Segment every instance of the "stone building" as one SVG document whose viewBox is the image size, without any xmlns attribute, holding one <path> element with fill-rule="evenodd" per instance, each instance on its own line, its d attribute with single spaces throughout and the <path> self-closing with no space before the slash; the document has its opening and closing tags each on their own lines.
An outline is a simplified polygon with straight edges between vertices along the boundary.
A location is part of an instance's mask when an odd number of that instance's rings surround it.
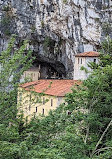
<svg viewBox="0 0 112 159">
<path fill-rule="evenodd" d="M 26 78 L 27 79 L 30 79 L 28 80 L 34 81 L 39 80 L 40 76 L 40 65 L 39 67 L 35 67 L 31 68 L 24 72 L 22 76 L 21 77 L 20 82 L 24 82 Z"/>
<path fill-rule="evenodd" d="M 29 120 L 35 115 L 35 116 L 40 115 L 48 115 L 49 111 L 51 110 L 55 110 L 60 104 L 64 102 L 65 94 L 68 93 L 72 92 L 71 88 L 76 84 L 76 85 L 80 85 L 81 83 L 80 81 L 74 80 L 50 80 L 44 79 L 46 80 L 40 80 L 33 82 L 26 83 L 21 85 L 20 86 L 18 89 L 18 108 L 19 112 L 23 111 L 24 118 L 28 117 L 28 121 Z"/>
<path fill-rule="evenodd" d="M 25 119 L 27 116 L 29 121 L 34 115 L 36 116 L 39 115 L 48 115 L 49 111 L 51 110 L 55 110 L 60 104 L 64 102 L 66 92 L 67 93 L 68 93 L 72 92 L 71 88 L 75 86 L 73 85 L 79 85 L 82 83 L 81 80 L 86 80 L 92 70 L 89 66 L 88 67 L 89 62 L 93 62 L 98 63 L 99 61 L 99 53 L 97 52 L 92 51 L 90 52 L 86 52 L 78 54 L 75 56 L 74 73 L 74 80 L 54 79 L 40 79 L 39 81 L 40 74 L 39 69 L 29 69 L 29 70 L 24 72 L 24 78 L 26 75 L 26 77 L 30 76 L 31 77 L 33 82 L 30 82 L 22 84 L 20 86 L 18 89 L 18 110 L 23 112 Z M 82 66 L 86 68 L 89 72 L 90 73 L 86 73 L 83 69 L 82 71 L 81 68 Z"/>
<path fill-rule="evenodd" d="M 87 79 L 87 78 L 92 70 L 88 65 L 90 62 L 93 62 L 98 63 L 99 62 L 99 58 L 97 57 L 99 57 L 99 53 L 98 52 L 90 51 L 91 52 L 86 52 L 75 55 L 74 71 L 74 80 L 83 80 Z M 85 69 L 89 70 L 88 71 L 88 73 L 85 72 L 85 70 L 81 70 L 82 65 Z"/>
</svg>

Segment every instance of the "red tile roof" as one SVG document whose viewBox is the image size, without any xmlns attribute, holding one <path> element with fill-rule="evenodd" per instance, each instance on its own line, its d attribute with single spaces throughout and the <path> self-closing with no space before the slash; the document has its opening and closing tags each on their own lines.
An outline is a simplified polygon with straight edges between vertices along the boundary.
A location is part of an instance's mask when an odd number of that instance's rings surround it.
<svg viewBox="0 0 112 159">
<path fill-rule="evenodd" d="M 94 51 L 89 51 L 91 52 L 86 52 L 75 55 L 75 57 L 98 57 L 100 54 L 99 53 Z"/>
<path fill-rule="evenodd" d="M 28 90 L 32 90 L 38 93 L 44 93 L 48 95 L 57 96 L 65 96 L 66 93 L 72 92 L 71 89 L 75 84 L 78 85 L 79 85 L 83 82 L 76 80 L 51 80 L 46 79 L 44 80 L 40 80 L 33 82 L 31 82 L 20 85 L 20 87 L 25 88 L 23 89 L 30 91 Z"/>
</svg>

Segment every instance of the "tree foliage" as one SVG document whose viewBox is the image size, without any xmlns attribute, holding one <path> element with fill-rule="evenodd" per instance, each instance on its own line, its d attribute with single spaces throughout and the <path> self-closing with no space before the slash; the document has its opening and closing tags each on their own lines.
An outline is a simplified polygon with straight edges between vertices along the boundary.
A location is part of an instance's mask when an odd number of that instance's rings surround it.
<svg viewBox="0 0 112 159">
<path fill-rule="evenodd" d="M 100 49 L 101 54 L 100 57 L 101 61 L 100 65 L 104 67 L 104 66 L 109 65 L 111 65 L 112 63 L 112 40 L 108 35 L 107 38 L 102 42 L 101 47 L 101 51 Z"/>
<path fill-rule="evenodd" d="M 16 49 L 15 48 L 15 36 L 13 36 L 10 40 L 9 44 L 8 45 L 7 50 L 3 51 L 0 56 L 0 124 L 7 123 L 7 124 L 16 118 L 16 114 L 17 110 L 16 107 L 17 89 L 19 82 L 19 80 L 24 71 L 28 69 L 31 65 L 33 59 L 31 57 L 31 51 L 27 49 L 28 42 L 26 40 L 20 48 Z M 26 54 L 27 52 L 27 56 Z"/>
<path fill-rule="evenodd" d="M 54 111 L 50 111 L 48 116 L 39 118 L 33 118 L 29 123 L 25 124 L 22 119 L 22 115 L 18 118 L 16 118 L 16 97 L 15 90 L 17 89 L 12 89 L 10 92 L 4 91 L 3 98 L 1 93 L 0 96 L 1 100 L 0 107 L 0 158 L 3 159 L 101 159 L 103 158 L 108 159 L 112 158 L 112 64 L 107 61 L 104 64 L 105 54 L 101 59 L 100 63 L 89 77 L 88 79 L 83 82 L 81 86 L 76 86 L 72 89 L 72 93 L 67 94 L 66 97 L 65 103 L 64 103 Z M 16 84 L 18 80 L 14 80 L 14 88 L 17 88 L 15 84 Z M 24 62 L 26 70 L 26 62 L 29 57 L 26 58 L 26 61 Z M 18 73 L 14 67 L 14 71 Z M 7 88 L 7 84 L 5 88 Z M 108 55 L 111 56 L 111 54 Z"/>
</svg>

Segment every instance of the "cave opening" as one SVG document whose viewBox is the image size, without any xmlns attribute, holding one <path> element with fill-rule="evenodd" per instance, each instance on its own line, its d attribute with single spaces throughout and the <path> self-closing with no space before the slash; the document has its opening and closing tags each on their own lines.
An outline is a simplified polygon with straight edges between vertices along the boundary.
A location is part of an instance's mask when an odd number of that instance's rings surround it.
<svg viewBox="0 0 112 159">
<path fill-rule="evenodd" d="M 58 62 L 50 63 L 43 61 L 38 60 L 36 59 L 33 64 L 33 67 L 39 68 L 40 74 L 40 79 L 65 79 L 66 78 L 66 74 L 65 67 L 64 68 L 63 64 L 58 64 Z"/>
</svg>

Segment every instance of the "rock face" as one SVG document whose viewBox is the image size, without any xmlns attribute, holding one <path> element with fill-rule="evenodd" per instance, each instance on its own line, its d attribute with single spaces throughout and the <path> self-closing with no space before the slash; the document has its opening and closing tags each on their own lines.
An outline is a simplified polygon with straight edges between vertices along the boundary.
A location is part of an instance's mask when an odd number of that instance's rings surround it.
<svg viewBox="0 0 112 159">
<path fill-rule="evenodd" d="M 107 34 L 111 34 L 112 28 L 111 30 L 112 14 L 112 0 L 0 0 L 0 22 L 1 20 L 0 27 L 0 51 L 6 48 L 9 38 L 11 34 L 17 34 L 19 38 L 18 43 L 24 39 L 28 39 L 30 40 L 29 44 L 37 58 L 36 62 L 40 62 L 43 67 L 51 67 L 57 72 L 64 77 L 69 78 L 73 78 L 73 71 L 74 55 L 81 52 L 94 50 L 95 52 L 98 49 L 101 41 Z"/>
</svg>

